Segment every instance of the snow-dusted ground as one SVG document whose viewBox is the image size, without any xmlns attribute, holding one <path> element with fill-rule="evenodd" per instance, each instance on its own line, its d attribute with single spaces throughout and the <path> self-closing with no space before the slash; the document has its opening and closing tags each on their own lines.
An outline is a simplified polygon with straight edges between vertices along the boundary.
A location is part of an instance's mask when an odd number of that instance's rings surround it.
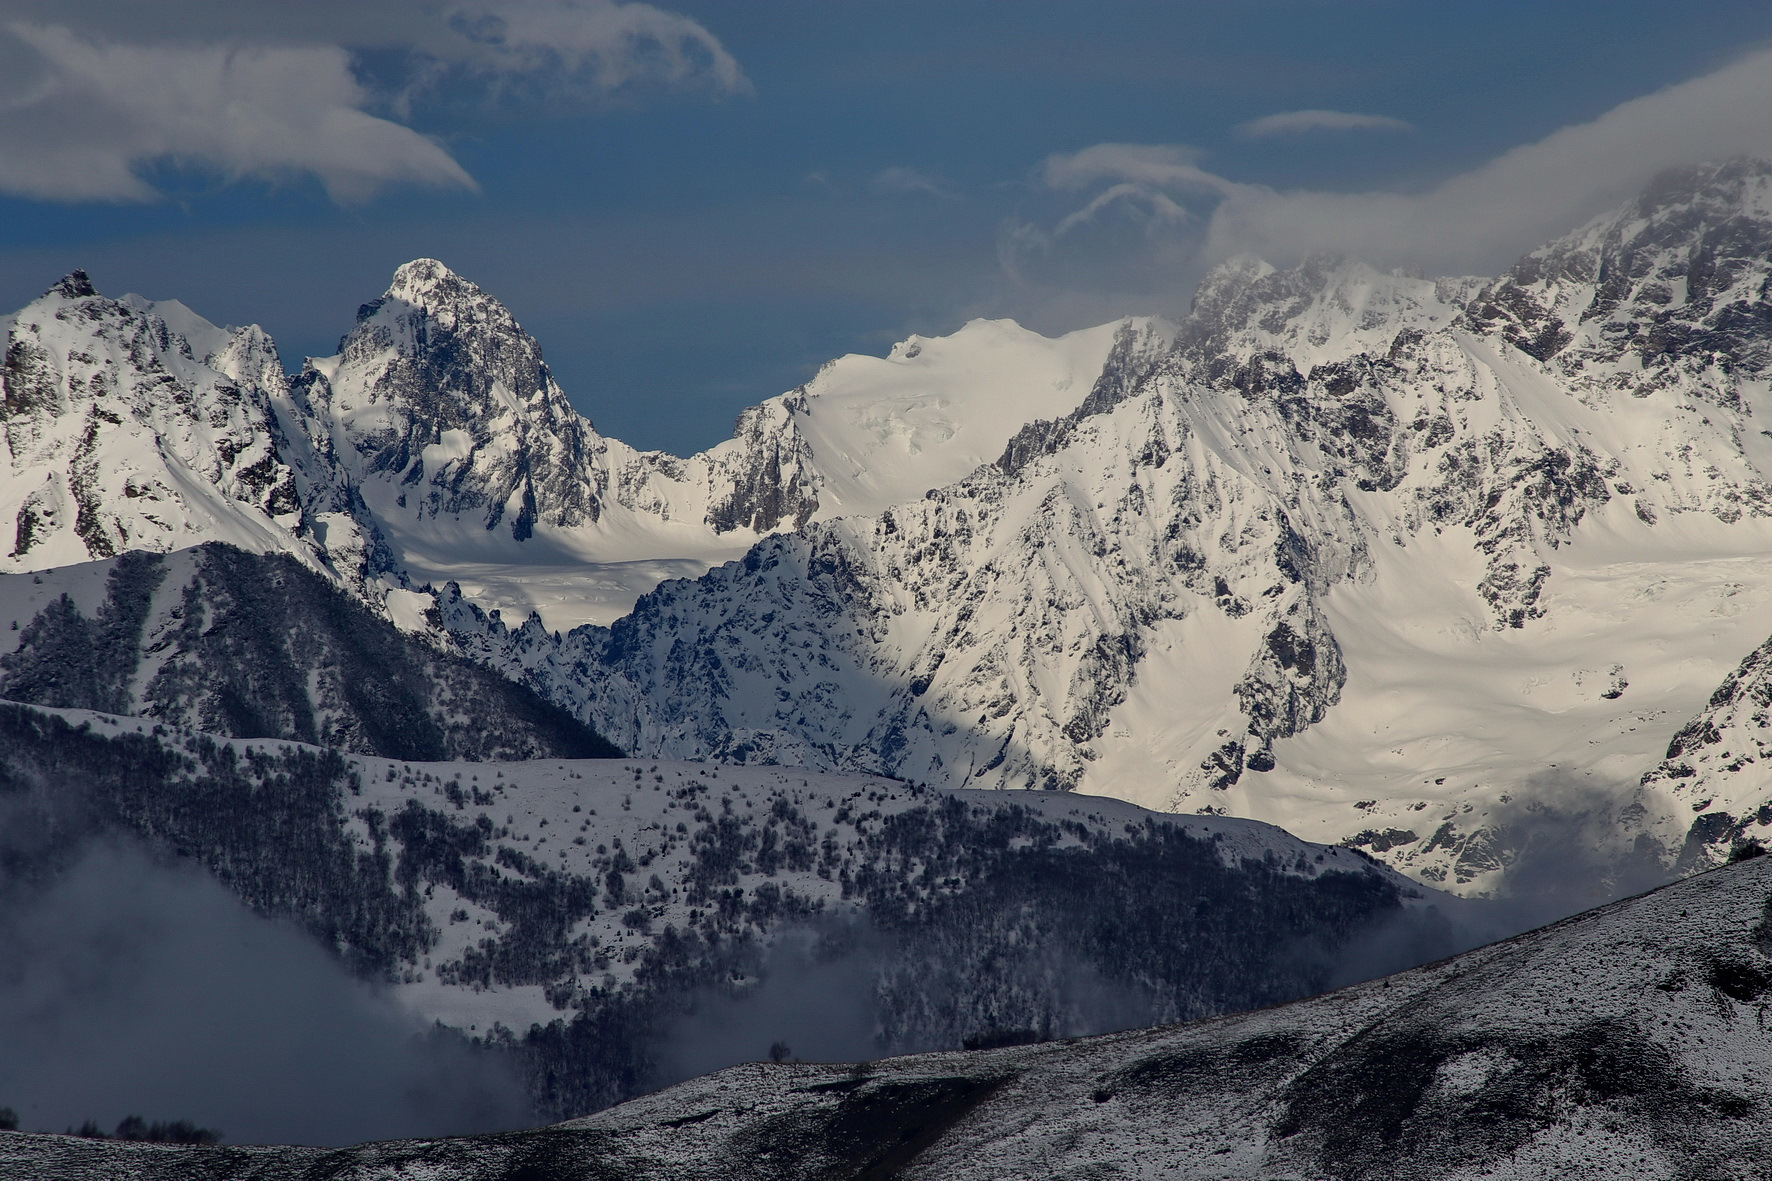
<svg viewBox="0 0 1772 1181">
<path fill-rule="evenodd" d="M 650 760 L 540 761 L 511 764 L 423 764 L 361 758 L 364 804 L 392 813 L 413 797 L 432 807 L 448 807 L 448 789 L 488 793 L 494 802 L 468 805 L 455 818 L 470 825 L 484 817 L 499 833 L 496 846 L 518 851 L 562 872 L 595 877 L 600 847 L 626 850 L 636 863 L 635 881 L 657 876 L 666 886 L 642 907 L 653 929 L 694 927 L 694 919 L 679 887 L 692 861 L 688 836 L 702 811 L 748 819 L 766 817 L 779 799 L 791 803 L 821 834 L 853 834 L 860 815 L 863 826 L 929 801 L 929 793 L 892 780 L 778 767 L 751 767 Z M 472 1031 L 485 1031 L 496 1021 L 517 1032 L 561 1016 L 539 986 L 477 990 L 439 983 L 434 974 L 396 986 L 397 995 L 419 1015 Z M 1287 872 L 1310 877 L 1327 870 L 1364 871 L 1370 864 L 1343 848 L 1317 848 L 1267 824 L 1232 818 L 1187 816 L 1164 818 L 1196 836 L 1215 841 L 1225 865 L 1270 859 Z M 1099 797 L 966 791 L 954 793 L 975 807 L 1029 807 L 1048 820 L 1073 820 L 1105 833 L 1141 825 L 1153 814 L 1125 801 Z M 426 911 L 443 936 L 428 958 L 432 964 L 454 959 L 503 926 L 497 918 L 443 887 L 426 901 Z M 650 945 L 653 936 L 630 929 L 626 911 L 601 911 L 573 928 L 570 937 L 587 936 L 608 953 L 611 963 L 597 983 L 616 989 L 633 980 L 634 958 L 626 953 Z M 784 879 L 796 895 L 839 914 L 846 904 L 839 883 L 805 872 Z M 781 874 L 740 874 L 736 885 L 748 893 Z M 1076 837 L 1066 837 L 1056 847 L 1081 846 Z M 358 835 L 367 845 L 368 833 L 358 823 Z"/>
<path fill-rule="evenodd" d="M 1772 857 L 1723 868 L 1443 962 L 1296 1003 L 1220 1019 L 998 1050 L 920 1055 L 859 1064 L 761 1063 L 731 1068 L 569 1123 L 522 1134 L 366 1145 L 352 1150 L 265 1148 L 205 1152 L 0 1133 L 0 1163 L 23 1181 L 106 1171 L 157 1181 L 250 1176 L 268 1181 L 307 1176 L 319 1164 L 364 1178 L 493 1181 L 525 1168 L 644 1181 L 706 1176 L 748 1181 L 885 1175 L 947 1181 L 1012 1181 L 1033 1177 L 1253 1179 L 1334 1177 L 1343 1181 L 1535 1181 L 1547 1177 L 1600 1181 L 1761 1176 L 1772 1142 L 1763 1113 L 1772 1100 L 1772 1055 L 1763 1003 L 1772 977 L 1763 935 Z"/>
<path fill-rule="evenodd" d="M 1083 848 L 1082 833 L 1117 839 L 1157 822 L 1211 843 L 1222 865 L 1258 862 L 1285 876 L 1310 879 L 1328 872 L 1375 876 L 1406 894 L 1411 907 L 1432 904 L 1404 878 L 1349 849 L 1317 846 L 1257 820 L 1153 813 L 1123 800 L 1074 794 L 939 791 L 883 778 L 771 766 L 725 766 L 684 761 L 616 759 L 428 763 L 346 755 L 354 789 L 342 800 L 348 837 L 365 853 L 376 846 L 370 813 L 382 824 L 413 802 L 454 825 L 487 834 L 486 848 L 472 861 L 514 881 L 533 881 L 548 873 L 602 882 L 616 855 L 626 854 L 626 902 L 594 908 L 564 934 L 563 943 L 585 941 L 600 952 L 599 968 L 581 983 L 615 992 L 633 983 L 641 956 L 664 930 L 693 931 L 707 915 L 708 903 L 687 897 L 700 848 L 720 821 L 732 820 L 740 833 L 779 825 L 783 845 L 797 839 L 830 856 L 765 866 L 753 852 L 723 888 L 751 898 L 767 885 L 827 916 L 842 916 L 862 904 L 842 886 L 856 845 L 905 811 L 956 798 L 974 812 L 1019 808 L 1056 825 L 1072 824 L 1047 848 Z M 485 980 L 465 984 L 458 977 L 464 955 L 511 934 L 513 923 L 442 883 L 426 887 L 423 911 L 441 936 L 420 962 L 404 967 L 392 991 L 414 1014 L 478 1034 L 500 1025 L 516 1033 L 570 1015 L 571 988 L 551 998 L 541 984 L 512 987 Z M 144 719 L 75 710 L 45 710 L 104 734 L 158 735 L 176 751 L 210 740 L 237 751 L 246 766 L 251 752 L 280 756 L 303 746 L 279 740 L 219 739 Z M 908 887 L 940 886 L 919 881 L 917 865 L 899 866 Z"/>
</svg>

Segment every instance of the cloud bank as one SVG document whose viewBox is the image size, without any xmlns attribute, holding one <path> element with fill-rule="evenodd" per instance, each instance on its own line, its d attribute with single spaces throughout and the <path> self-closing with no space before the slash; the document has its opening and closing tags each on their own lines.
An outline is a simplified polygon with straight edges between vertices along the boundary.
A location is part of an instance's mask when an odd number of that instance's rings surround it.
<svg viewBox="0 0 1772 1181">
<path fill-rule="evenodd" d="M 15 1108 L 27 1130 L 59 1131 L 91 1119 L 108 1128 L 132 1113 L 154 1120 L 186 1119 L 222 1131 L 230 1143 L 349 1144 L 371 1139 L 498 1130 L 533 1122 L 520 1086 L 503 1061 L 424 1027 L 347 972 L 309 937 L 292 927 L 258 918 L 211 878 L 191 868 L 169 867 L 129 846 L 97 844 L 55 881 L 0 884 L 0 1105 Z"/>
<path fill-rule="evenodd" d="M 137 171 L 155 160 L 206 168 L 232 179 L 250 177 L 273 180 L 304 172 L 317 176 L 336 201 L 361 201 L 386 184 L 398 181 L 473 189 L 474 181 L 439 145 L 407 128 L 364 112 L 369 97 L 351 73 L 347 53 L 333 46 L 254 48 L 203 46 L 100 44 L 61 27 L 13 24 L 8 31 L 36 55 L 40 73 L 28 92 L 0 105 L 0 189 L 19 195 L 60 200 L 146 200 L 158 195 Z"/>
<path fill-rule="evenodd" d="M 1051 194 L 1090 194 L 1044 229 L 1024 221 L 1006 228 L 1000 251 L 1012 276 L 1039 274 L 1042 261 L 1070 259 L 1047 272 L 1066 280 L 1089 271 L 1076 257 L 1093 250 L 1093 280 L 1107 283 L 1122 275 L 1120 291 L 1156 291 L 1150 242 L 1158 242 L 1173 297 L 1188 289 L 1205 266 L 1246 251 L 1283 266 L 1319 250 L 1359 256 L 1378 265 L 1415 267 L 1431 273 L 1496 273 L 1524 253 L 1632 196 L 1666 168 L 1739 155 L 1772 156 L 1772 51 L 1761 50 L 1705 75 L 1624 103 L 1590 121 L 1566 127 L 1420 192 L 1356 192 L 1288 191 L 1236 181 L 1202 168 L 1200 150 L 1180 145 L 1103 144 L 1049 157 L 1038 178 Z M 1354 127 L 1346 120 L 1370 118 L 1326 112 L 1293 112 L 1244 126 L 1269 123 L 1268 133 Z M 1100 226 L 1108 212 L 1138 222 L 1144 242 L 1124 232 L 1103 244 Z M 1117 265 L 1102 257 L 1102 251 L 1119 251 Z"/>
</svg>

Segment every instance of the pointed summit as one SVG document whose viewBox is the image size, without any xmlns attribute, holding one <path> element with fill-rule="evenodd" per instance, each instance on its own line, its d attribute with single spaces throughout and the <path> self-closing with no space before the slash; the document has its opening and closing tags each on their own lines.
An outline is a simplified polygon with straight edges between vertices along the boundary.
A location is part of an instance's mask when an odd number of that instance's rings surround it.
<svg viewBox="0 0 1772 1181">
<path fill-rule="evenodd" d="M 337 399 L 339 421 L 366 473 L 398 475 L 400 505 L 421 516 L 474 514 L 491 530 L 507 522 L 516 540 L 526 539 L 537 522 L 569 526 L 595 521 L 601 510 L 586 458 L 595 440 L 554 381 L 537 345 L 500 301 L 433 258 L 420 258 L 398 267 L 384 295 L 359 309 L 356 326 L 341 341 L 339 356 L 326 364 L 324 399 Z M 455 453 L 447 456 L 428 450 L 441 444 L 448 433 Z"/>
<path fill-rule="evenodd" d="M 88 275 L 83 269 L 75 269 L 45 292 L 45 297 L 54 296 L 71 299 L 96 296 L 98 293 L 92 284 Z"/>
<path fill-rule="evenodd" d="M 385 292 L 376 299 L 359 307 L 357 318 L 359 324 L 383 314 L 400 315 L 414 311 L 431 316 L 459 317 L 463 315 L 521 332 L 515 321 L 501 302 L 436 259 L 420 258 L 405 263 L 396 269 Z"/>
<path fill-rule="evenodd" d="M 401 299 L 414 304 L 425 304 L 432 293 L 445 292 L 452 294 L 483 294 L 476 285 L 458 275 L 440 261 L 429 258 L 419 258 L 401 265 L 394 273 L 386 297 Z"/>
</svg>

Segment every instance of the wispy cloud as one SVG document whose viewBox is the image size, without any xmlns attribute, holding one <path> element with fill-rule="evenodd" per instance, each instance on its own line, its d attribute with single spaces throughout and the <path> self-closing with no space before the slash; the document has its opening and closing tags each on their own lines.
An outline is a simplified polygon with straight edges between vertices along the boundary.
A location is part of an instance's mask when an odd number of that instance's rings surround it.
<svg viewBox="0 0 1772 1181">
<path fill-rule="evenodd" d="M 1102 143 L 1075 152 L 1055 154 L 1047 158 L 1042 169 L 1043 181 L 1051 189 L 1073 191 L 1087 188 L 1104 180 L 1133 184 L 1150 190 L 1177 189 L 1222 193 L 1233 187 L 1229 182 L 1198 167 L 1201 151 L 1187 146 Z"/>
<path fill-rule="evenodd" d="M 1742 154 L 1772 155 L 1772 52 L 1762 51 L 1706 75 L 1621 104 L 1593 120 L 1565 127 L 1534 143 L 1523 145 L 1420 194 L 1280 192 L 1261 186 L 1240 186 L 1214 213 L 1207 250 L 1217 256 L 1247 249 L 1282 260 L 1319 248 L 1445 270 L 1490 270 L 1640 190 L 1654 175 L 1670 167 Z"/>
<path fill-rule="evenodd" d="M 1267 138 L 1316 132 L 1379 131 L 1414 131 L 1413 124 L 1393 117 L 1317 109 L 1307 109 L 1273 114 L 1242 123 L 1234 129 L 1238 135 L 1247 138 Z"/>
<path fill-rule="evenodd" d="M 1222 196 L 1232 190 L 1227 182 L 1197 166 L 1199 150 L 1177 145 L 1147 145 L 1107 143 L 1070 153 L 1055 154 L 1045 161 L 1042 171 L 1044 183 L 1054 190 L 1082 192 L 1104 181 L 1112 182 L 1081 207 L 1062 218 L 1051 233 L 1057 239 L 1097 219 L 1105 211 L 1121 205 L 1143 213 L 1153 228 L 1191 221 L 1193 215 L 1170 194 Z"/>
<path fill-rule="evenodd" d="M 911 166 L 893 166 L 881 170 L 870 179 L 869 186 L 876 193 L 890 195 L 914 195 L 918 194 L 954 200 L 958 194 Z"/>
<path fill-rule="evenodd" d="M 557 74 L 581 77 L 605 91 L 646 79 L 671 84 L 703 83 L 725 93 L 747 93 L 751 87 L 739 65 L 714 35 L 695 20 L 643 3 L 615 3 L 610 0 L 477 0 L 448 7 L 448 26 L 478 50 L 472 59 L 496 70 L 534 75 Z"/>
</svg>

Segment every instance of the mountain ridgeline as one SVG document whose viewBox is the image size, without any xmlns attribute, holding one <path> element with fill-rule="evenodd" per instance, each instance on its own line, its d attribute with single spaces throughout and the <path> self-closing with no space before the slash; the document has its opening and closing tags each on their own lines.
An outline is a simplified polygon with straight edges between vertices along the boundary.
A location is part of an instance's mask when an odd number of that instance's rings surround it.
<svg viewBox="0 0 1772 1181">
<path fill-rule="evenodd" d="M 13 604 L 16 648 L 0 657 L 0 698 L 41 705 L 138 716 L 227 736 L 286 739 L 393 758 L 491 760 L 616 757 L 622 753 L 568 713 L 490 670 L 406 635 L 289 555 L 254 555 L 225 544 L 209 543 L 168 556 L 136 552 L 77 570 L 77 577 L 0 576 L 0 604 Z M 61 584 L 103 592 L 91 610 L 83 611 Z"/>
<path fill-rule="evenodd" d="M 277 1176 L 336 1169 L 474 1176 L 1177 1176 L 1736 1175 L 1764 1158 L 1768 859 L 1752 859 L 1482 951 L 1325 996 L 1327 987 L 1458 949 L 1454 893 L 1630 889 L 1753 854 L 1772 830 L 1772 428 L 1772 163 L 1738 160 L 1683 169 L 1492 278 L 1410 276 L 1342 258 L 1225 261 L 1176 322 L 1136 317 L 1050 339 L 998 320 L 831 362 L 801 387 L 744 411 L 731 438 L 688 458 L 637 450 L 594 429 L 506 306 L 432 259 L 405 264 L 327 356 L 288 373 L 263 330 L 216 326 L 175 301 L 105 297 L 78 271 L 0 324 L 0 886 L 10 907 L 108 841 L 201 867 L 261 917 L 300 928 L 412 1017 L 449 1027 L 517 1070 L 536 1113 L 579 1123 L 501 1138 L 384 1145 L 322 1159 L 294 1150 L 148 1147 L 0 1134 L 8 1175 Z M 754 1064 L 607 1111 L 650 1090 L 740 1061 Z"/>
</svg>

